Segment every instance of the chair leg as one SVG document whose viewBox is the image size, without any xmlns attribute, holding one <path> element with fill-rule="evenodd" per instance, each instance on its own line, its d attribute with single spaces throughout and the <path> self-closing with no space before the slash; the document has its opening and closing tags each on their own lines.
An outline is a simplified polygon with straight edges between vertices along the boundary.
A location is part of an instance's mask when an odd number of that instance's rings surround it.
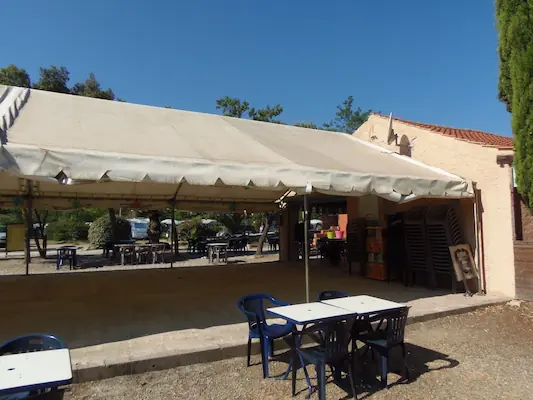
<svg viewBox="0 0 533 400">
<path fill-rule="evenodd" d="M 295 349 L 294 348 L 291 350 L 292 368 L 292 396 L 294 397 L 296 394 L 296 388 L 297 368 L 297 354 Z"/>
<path fill-rule="evenodd" d="M 268 339 L 261 337 L 260 340 L 261 354 L 262 362 L 263 374 L 263 378 L 267 378 L 269 375 L 268 354 Z"/>
<path fill-rule="evenodd" d="M 354 360 L 353 355 L 350 360 L 349 369 L 349 378 L 353 396 L 354 399 L 357 400 L 357 394 L 355 385 L 354 372 Z"/>
<path fill-rule="evenodd" d="M 410 381 L 409 367 L 408 369 L 406 355 L 407 355 L 406 350 L 405 343 L 402 342 L 401 345 L 402 349 L 403 363 L 404 361 L 405 376 L 406 380 Z"/>
<path fill-rule="evenodd" d="M 249 337 L 247 345 L 247 364 L 248 368 L 250 366 L 251 358 L 251 338 Z"/>
<path fill-rule="evenodd" d="M 321 364 L 316 365 L 319 390 L 319 400 L 325 400 L 326 398 L 325 394 L 326 392 L 325 388 L 326 384 L 325 371 L 325 364 L 323 363 L 319 363 Z"/>
<path fill-rule="evenodd" d="M 308 388 L 309 392 L 309 398 L 313 393 L 311 381 L 307 370 L 306 365 L 300 353 L 299 358 L 300 362 L 302 367 Z"/>
<path fill-rule="evenodd" d="M 383 387 L 387 387 L 388 366 L 388 354 L 380 354 L 380 377 L 381 383 Z"/>
<path fill-rule="evenodd" d="M 270 342 L 270 357 L 274 357 L 274 350 L 275 352 L 274 345 L 274 339 L 271 339 Z"/>
</svg>

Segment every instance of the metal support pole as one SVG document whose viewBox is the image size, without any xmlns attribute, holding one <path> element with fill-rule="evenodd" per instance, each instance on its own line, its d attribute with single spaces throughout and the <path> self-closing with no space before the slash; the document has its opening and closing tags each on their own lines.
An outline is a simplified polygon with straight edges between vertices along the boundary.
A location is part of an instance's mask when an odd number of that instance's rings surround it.
<svg viewBox="0 0 533 400">
<path fill-rule="evenodd" d="M 26 219 L 25 242 L 25 264 L 26 272 L 25 270 L 26 275 L 29 275 L 29 266 L 31 259 L 31 236 L 33 229 L 32 215 L 33 211 L 32 202 L 32 192 L 31 188 L 32 182 L 27 179 L 26 184 L 28 185 L 27 189 L 26 214 Z"/>
<path fill-rule="evenodd" d="M 308 231 L 309 222 L 308 211 L 308 202 L 307 195 L 304 195 L 304 200 L 303 198 L 304 204 L 304 247 L 305 269 L 305 274 L 306 296 L 306 302 L 309 303 L 310 301 L 309 278 L 309 254 Z"/>
<path fill-rule="evenodd" d="M 172 202 L 171 213 L 171 259 L 171 263 L 170 267 L 173 268 L 173 264 L 174 258 L 176 254 L 175 249 L 175 239 L 176 241 L 175 234 L 175 215 L 174 217 L 175 211 L 175 201 Z"/>
</svg>

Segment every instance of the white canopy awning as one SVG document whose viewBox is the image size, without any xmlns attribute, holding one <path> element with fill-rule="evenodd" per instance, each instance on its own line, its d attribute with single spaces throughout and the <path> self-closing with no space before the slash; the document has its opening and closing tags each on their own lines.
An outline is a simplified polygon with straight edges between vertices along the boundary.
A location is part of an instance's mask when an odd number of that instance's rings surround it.
<svg viewBox="0 0 533 400">
<path fill-rule="evenodd" d="M 32 191 L 36 204 L 42 206 L 69 207 L 74 201 L 85 205 L 127 207 L 133 204 L 154 207 L 164 205 L 175 196 L 181 208 L 204 208 L 225 210 L 239 208 L 253 209 L 269 207 L 287 191 L 302 193 L 309 184 L 315 191 L 327 194 L 354 196 L 374 194 L 399 202 L 412 197 L 442 197 L 457 198 L 473 196 L 472 187 L 466 180 L 362 141 L 346 134 L 191 112 L 109 101 L 28 89 L 0 86 L 0 205 L 26 193 L 26 179 L 33 181 Z"/>
</svg>

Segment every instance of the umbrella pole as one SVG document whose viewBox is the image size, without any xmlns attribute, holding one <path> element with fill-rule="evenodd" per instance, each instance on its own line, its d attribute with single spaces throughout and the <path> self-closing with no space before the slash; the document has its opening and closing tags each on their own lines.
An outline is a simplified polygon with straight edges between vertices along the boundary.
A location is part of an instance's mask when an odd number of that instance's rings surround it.
<svg viewBox="0 0 533 400">
<path fill-rule="evenodd" d="M 306 296 L 306 301 L 308 304 L 310 300 L 309 291 L 309 254 L 308 231 L 309 220 L 308 213 L 308 202 L 307 195 L 304 195 L 304 200 L 303 198 L 304 204 L 304 247 L 305 269 L 305 274 Z"/>
</svg>

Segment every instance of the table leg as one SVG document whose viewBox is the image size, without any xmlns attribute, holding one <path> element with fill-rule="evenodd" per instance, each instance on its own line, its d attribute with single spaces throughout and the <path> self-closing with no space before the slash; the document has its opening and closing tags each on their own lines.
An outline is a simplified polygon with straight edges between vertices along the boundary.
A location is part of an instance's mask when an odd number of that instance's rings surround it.
<svg viewBox="0 0 533 400">
<path fill-rule="evenodd" d="M 72 269 L 75 269 L 77 266 L 77 250 L 73 250 L 72 261 Z"/>
<path fill-rule="evenodd" d="M 125 264 L 125 253 L 123 249 L 120 250 L 121 258 L 121 263 L 123 267 Z"/>
</svg>

